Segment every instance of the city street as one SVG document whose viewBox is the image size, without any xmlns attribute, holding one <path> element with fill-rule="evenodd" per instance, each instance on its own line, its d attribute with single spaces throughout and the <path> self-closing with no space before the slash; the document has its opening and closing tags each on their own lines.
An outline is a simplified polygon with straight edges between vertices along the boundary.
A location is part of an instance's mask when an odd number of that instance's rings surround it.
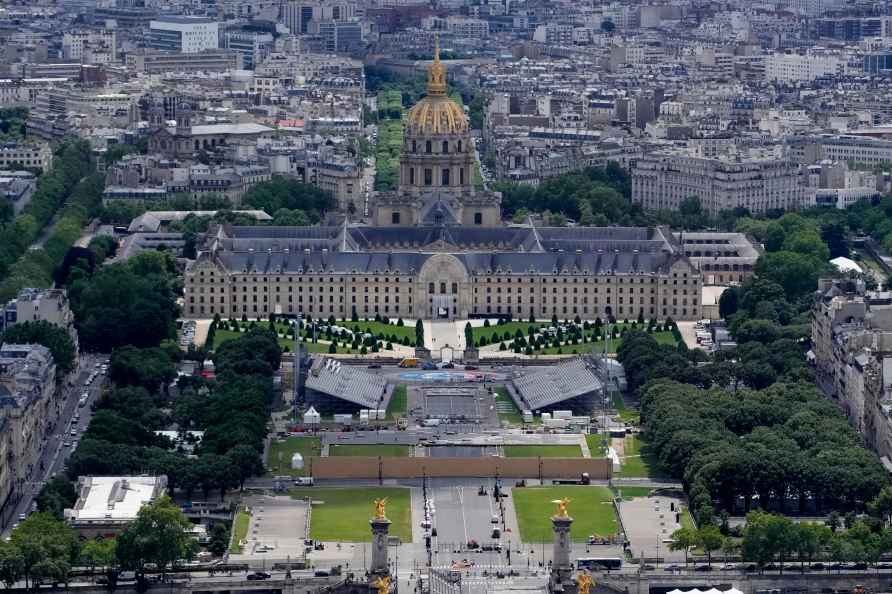
<svg viewBox="0 0 892 594">
<path fill-rule="evenodd" d="M 30 478 L 12 498 L 0 520 L 3 536 L 7 536 L 22 514 L 31 513 L 33 503 L 44 482 L 61 472 L 74 448 L 74 443 L 87 428 L 92 412 L 90 407 L 100 393 L 105 377 L 96 367 L 97 363 L 105 360 L 105 356 L 90 354 L 81 354 L 79 372 L 71 382 L 60 389 L 64 391 L 64 397 L 59 399 L 59 412 L 44 441 L 36 470 Z M 78 402 L 81 396 L 85 392 L 89 395 L 87 403 L 84 407 L 78 407 Z M 97 371 L 97 376 L 90 386 L 86 386 L 86 380 L 93 371 Z M 76 413 L 80 415 L 79 421 L 75 423 L 73 419 Z M 71 431 L 76 431 L 76 437 L 71 435 Z"/>
</svg>

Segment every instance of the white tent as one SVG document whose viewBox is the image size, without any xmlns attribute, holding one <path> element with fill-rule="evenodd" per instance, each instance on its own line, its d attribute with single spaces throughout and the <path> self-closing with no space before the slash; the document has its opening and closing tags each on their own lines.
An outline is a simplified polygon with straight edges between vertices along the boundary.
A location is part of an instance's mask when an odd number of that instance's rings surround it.
<svg viewBox="0 0 892 594">
<path fill-rule="evenodd" d="M 304 461 L 303 457 L 300 453 L 296 452 L 292 455 L 291 464 L 291 468 L 296 470 L 303 469 L 304 465 Z"/>
<path fill-rule="evenodd" d="M 724 591 L 714 588 L 705 591 L 695 588 L 690 590 L 685 590 L 675 589 L 668 592 L 667 594 L 744 594 L 739 589 L 734 588 Z"/>
<path fill-rule="evenodd" d="M 304 424 L 319 424 L 321 421 L 321 415 L 311 406 L 304 414 L 303 420 Z"/>
</svg>

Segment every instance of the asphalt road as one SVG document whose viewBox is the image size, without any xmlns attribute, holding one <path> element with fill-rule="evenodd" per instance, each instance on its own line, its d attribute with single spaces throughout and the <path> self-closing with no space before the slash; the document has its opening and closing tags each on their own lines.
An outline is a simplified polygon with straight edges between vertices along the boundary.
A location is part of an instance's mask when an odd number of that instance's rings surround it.
<svg viewBox="0 0 892 594">
<path fill-rule="evenodd" d="M 435 559 L 442 563 L 472 557 L 477 564 L 497 564 L 504 561 L 505 553 L 491 552 L 473 553 L 466 549 L 467 542 L 474 541 L 482 545 L 498 543 L 506 545 L 505 537 L 493 538 L 492 531 L 495 527 L 502 528 L 503 524 L 500 517 L 498 523 L 491 522 L 493 516 L 499 516 L 498 505 L 492 497 L 493 479 L 431 479 L 428 483 L 428 493 L 435 506 L 433 525 L 437 530 L 437 535 L 432 541 Z M 479 485 L 485 485 L 487 495 L 478 495 Z"/>
<path fill-rule="evenodd" d="M 33 501 L 39 493 L 44 482 L 61 472 L 74 447 L 64 445 L 65 441 L 72 443 L 86 430 L 92 414 L 90 406 L 98 395 L 105 376 L 99 374 L 89 387 L 85 386 L 88 376 L 94 371 L 96 363 L 106 357 L 89 354 L 80 356 L 80 370 L 71 384 L 64 387 L 58 417 L 43 443 L 41 456 L 36 470 L 15 497 L 0 520 L 4 536 L 8 535 L 13 525 L 19 521 L 20 514 L 30 513 Z M 78 409 L 78 400 L 85 391 L 90 395 L 86 406 Z M 76 413 L 81 416 L 76 424 L 72 419 Z M 77 432 L 77 437 L 70 436 L 73 429 Z"/>
</svg>

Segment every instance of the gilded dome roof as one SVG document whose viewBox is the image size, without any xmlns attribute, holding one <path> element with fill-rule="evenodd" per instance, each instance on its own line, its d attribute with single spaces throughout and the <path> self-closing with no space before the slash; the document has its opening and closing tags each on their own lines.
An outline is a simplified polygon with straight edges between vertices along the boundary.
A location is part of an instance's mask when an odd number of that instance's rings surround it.
<svg viewBox="0 0 892 594">
<path fill-rule="evenodd" d="M 468 121 L 463 109 L 454 101 L 446 95 L 446 69 L 439 59 L 439 48 L 437 43 L 435 50 L 434 60 L 428 70 L 427 96 L 423 98 L 408 111 L 406 123 L 408 133 L 423 135 L 451 134 L 467 132 L 469 128 Z"/>
</svg>

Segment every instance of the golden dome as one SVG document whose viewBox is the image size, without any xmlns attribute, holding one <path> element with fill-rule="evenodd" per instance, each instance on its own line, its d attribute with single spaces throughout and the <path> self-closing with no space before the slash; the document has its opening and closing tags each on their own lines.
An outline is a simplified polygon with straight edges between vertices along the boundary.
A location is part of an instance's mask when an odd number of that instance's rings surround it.
<svg viewBox="0 0 892 594">
<path fill-rule="evenodd" d="M 437 41 L 435 48 L 434 61 L 428 69 L 427 84 L 427 95 L 412 107 L 407 114 L 407 131 L 414 134 L 423 135 L 451 134 L 467 132 L 469 128 L 468 121 L 463 109 L 454 101 L 446 95 L 446 68 L 441 62 L 439 56 L 439 46 Z"/>
</svg>

